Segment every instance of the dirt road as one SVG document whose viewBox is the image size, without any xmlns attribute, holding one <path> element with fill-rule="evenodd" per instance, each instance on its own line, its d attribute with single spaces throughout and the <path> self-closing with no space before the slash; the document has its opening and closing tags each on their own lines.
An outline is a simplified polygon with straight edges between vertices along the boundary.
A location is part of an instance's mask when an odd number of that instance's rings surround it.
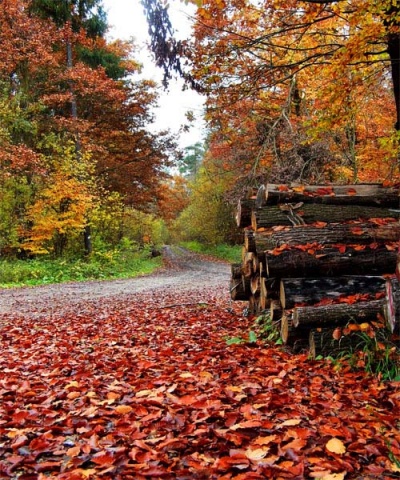
<svg viewBox="0 0 400 480">
<path fill-rule="evenodd" d="M 230 269 L 227 263 L 213 261 L 179 247 L 164 246 L 163 251 L 164 267 L 152 275 L 122 280 L 77 282 L 62 284 L 55 284 L 38 287 L 16 288 L 0 290 L 0 314 L 25 315 L 31 316 L 52 315 L 58 316 L 77 307 L 82 311 L 92 307 L 91 302 L 100 303 L 106 310 L 109 303 L 114 303 L 119 300 L 124 302 L 131 297 L 135 297 L 139 294 L 145 294 L 149 295 L 149 300 L 158 304 L 157 297 L 161 298 L 160 292 L 168 292 L 175 295 L 178 300 L 180 292 L 192 290 L 201 295 L 201 290 L 213 287 L 218 295 L 228 295 L 228 290 Z"/>
</svg>

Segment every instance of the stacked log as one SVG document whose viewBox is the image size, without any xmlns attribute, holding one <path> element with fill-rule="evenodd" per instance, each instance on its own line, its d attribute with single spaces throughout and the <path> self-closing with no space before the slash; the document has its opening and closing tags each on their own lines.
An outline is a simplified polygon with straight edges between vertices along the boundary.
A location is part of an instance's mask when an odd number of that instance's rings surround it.
<svg viewBox="0 0 400 480">
<path fill-rule="evenodd" d="M 279 322 L 283 342 L 288 345 L 308 345 L 312 354 L 325 350 L 316 346 L 329 339 L 333 329 L 349 324 L 362 325 L 384 322 L 393 333 L 400 323 L 400 288 L 396 273 L 400 277 L 400 257 L 399 186 L 386 187 L 381 184 L 335 185 L 325 186 L 283 185 L 269 184 L 262 186 L 245 199 L 239 201 L 236 216 L 237 225 L 244 230 L 244 243 L 241 264 L 236 265 L 235 278 L 231 285 L 232 299 L 247 300 L 249 304 L 249 312 L 256 314 L 267 312 L 275 322 Z M 348 343 L 347 339 L 339 343 L 344 345 Z"/>
</svg>

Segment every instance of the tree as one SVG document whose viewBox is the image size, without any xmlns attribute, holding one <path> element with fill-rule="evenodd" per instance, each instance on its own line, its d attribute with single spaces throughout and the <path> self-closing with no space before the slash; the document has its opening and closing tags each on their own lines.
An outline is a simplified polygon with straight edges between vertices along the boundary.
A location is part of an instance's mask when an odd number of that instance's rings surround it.
<svg viewBox="0 0 400 480">
<path fill-rule="evenodd" d="M 82 234 L 81 213 L 85 213 L 89 227 L 90 213 L 101 208 L 101 201 L 113 191 L 120 194 L 120 200 L 141 210 L 155 205 L 158 186 L 166 176 L 166 168 L 175 154 L 175 142 L 167 132 L 157 135 L 150 133 L 146 127 L 155 120 L 151 111 L 157 100 L 157 87 L 152 81 L 132 81 L 131 74 L 139 70 L 140 64 L 132 58 L 134 44 L 118 41 L 109 44 L 100 36 L 96 36 L 94 27 L 87 28 L 90 17 L 79 17 L 80 8 L 85 6 L 83 14 L 96 12 L 92 7 L 100 2 L 69 2 L 74 7 L 71 22 L 64 23 L 66 13 L 62 7 L 68 2 L 8 0 L 0 10 L 0 39 L 2 43 L 0 55 L 0 161 L 2 170 L 0 196 L 7 205 L 3 205 L 0 212 L 1 249 L 16 247 L 18 243 L 38 251 L 42 248 L 39 238 L 43 238 L 43 250 L 50 248 L 55 252 L 62 252 L 64 240 Z M 74 216 L 69 227 L 59 236 L 57 224 L 70 214 Z M 85 192 L 90 203 L 81 202 L 80 192 Z M 68 159 L 69 165 L 67 175 L 61 158 Z M 56 247 L 50 227 L 61 242 Z M 39 228 L 43 232 L 47 224 L 46 236 L 39 235 Z M 49 214 L 58 210 L 58 220 Z M 71 152 L 71 141 L 75 146 L 75 153 Z M 60 182 L 64 175 L 66 181 L 63 187 Z M 50 192 L 55 195 L 53 205 Z M 12 231 L 6 226 L 13 224 Z M 62 192 L 65 198 L 58 198 Z"/>
</svg>

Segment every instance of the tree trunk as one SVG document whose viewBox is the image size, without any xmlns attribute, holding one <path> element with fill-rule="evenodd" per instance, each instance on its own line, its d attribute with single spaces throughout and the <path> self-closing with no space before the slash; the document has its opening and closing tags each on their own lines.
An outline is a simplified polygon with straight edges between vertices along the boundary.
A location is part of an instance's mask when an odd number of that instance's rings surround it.
<svg viewBox="0 0 400 480">
<path fill-rule="evenodd" d="M 353 323 L 363 323 L 377 320 L 380 314 L 383 318 L 385 314 L 385 306 L 387 302 L 385 298 L 380 300 L 364 301 L 351 304 L 342 303 L 338 304 L 333 304 L 322 306 L 316 306 L 296 307 L 293 309 L 292 320 L 294 328 L 309 328 L 324 327 L 343 326 L 350 322 Z"/>
<path fill-rule="evenodd" d="M 361 251 L 357 251 L 351 248 L 347 248 L 345 252 L 341 252 L 338 248 L 325 248 L 316 251 L 312 254 L 300 250 L 296 248 L 282 251 L 279 255 L 274 255 L 270 253 L 265 253 L 265 268 L 267 277 L 281 278 L 290 277 L 331 277 L 345 275 L 350 272 L 355 275 L 377 275 L 390 274 L 394 273 L 396 266 L 396 252 L 390 251 L 383 247 L 375 249 L 367 248 Z"/>
<path fill-rule="evenodd" d="M 374 296 L 378 293 L 384 293 L 386 282 L 384 278 L 380 276 L 342 276 L 340 277 L 295 278 L 288 278 L 280 280 L 280 303 L 284 309 L 290 309 L 296 306 L 314 305 L 324 300 L 332 300 L 338 302 L 339 298 L 357 294 L 367 294 Z"/>
<path fill-rule="evenodd" d="M 385 187 L 381 184 L 361 184 L 336 186 L 310 185 L 284 185 L 268 184 L 260 187 L 257 197 L 256 206 L 260 208 L 266 205 L 277 205 L 283 203 L 299 203 L 297 202 L 333 205 L 355 205 L 370 206 L 392 208 L 398 208 L 399 202 L 399 188 L 390 187 L 392 188 Z"/>
<path fill-rule="evenodd" d="M 259 210 L 253 210 L 251 216 L 251 225 L 254 231 L 263 228 L 270 228 L 275 226 L 298 225 L 311 224 L 316 222 L 339 223 L 350 220 L 360 220 L 368 221 L 369 218 L 392 218 L 396 220 L 396 213 L 389 209 L 376 207 L 365 207 L 357 205 L 340 205 L 334 206 L 330 205 L 304 204 L 297 205 L 285 204 L 278 206 L 273 206 L 265 207 Z"/>
</svg>

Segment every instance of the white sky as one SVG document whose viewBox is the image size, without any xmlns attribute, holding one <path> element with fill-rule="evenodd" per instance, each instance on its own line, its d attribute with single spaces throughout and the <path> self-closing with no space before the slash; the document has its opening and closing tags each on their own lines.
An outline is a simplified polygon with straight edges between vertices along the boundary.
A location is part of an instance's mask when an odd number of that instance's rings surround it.
<svg viewBox="0 0 400 480">
<path fill-rule="evenodd" d="M 109 33 L 110 38 L 129 39 L 133 37 L 135 41 L 141 48 L 140 54 L 135 56 L 144 66 L 142 76 L 147 79 L 152 79 L 161 84 L 162 71 L 154 66 L 151 60 L 151 55 L 146 46 L 146 42 L 148 42 L 147 23 L 143 13 L 143 8 L 139 0 L 102 0 L 111 29 Z M 171 82 L 168 92 L 162 91 L 159 101 L 160 108 L 156 110 L 156 130 L 170 129 L 174 133 L 179 132 L 181 126 L 186 124 L 185 112 L 192 110 L 196 117 L 195 127 L 188 133 L 181 133 L 179 137 L 179 144 L 182 148 L 203 140 L 203 132 L 204 124 L 202 120 L 202 98 L 194 92 L 189 90 L 183 91 L 181 82 Z M 172 0 L 169 8 L 170 18 L 178 38 L 186 38 L 190 36 L 191 28 L 191 21 L 187 14 L 193 13 L 195 7 L 191 5 L 186 5 L 179 0 Z"/>
</svg>

